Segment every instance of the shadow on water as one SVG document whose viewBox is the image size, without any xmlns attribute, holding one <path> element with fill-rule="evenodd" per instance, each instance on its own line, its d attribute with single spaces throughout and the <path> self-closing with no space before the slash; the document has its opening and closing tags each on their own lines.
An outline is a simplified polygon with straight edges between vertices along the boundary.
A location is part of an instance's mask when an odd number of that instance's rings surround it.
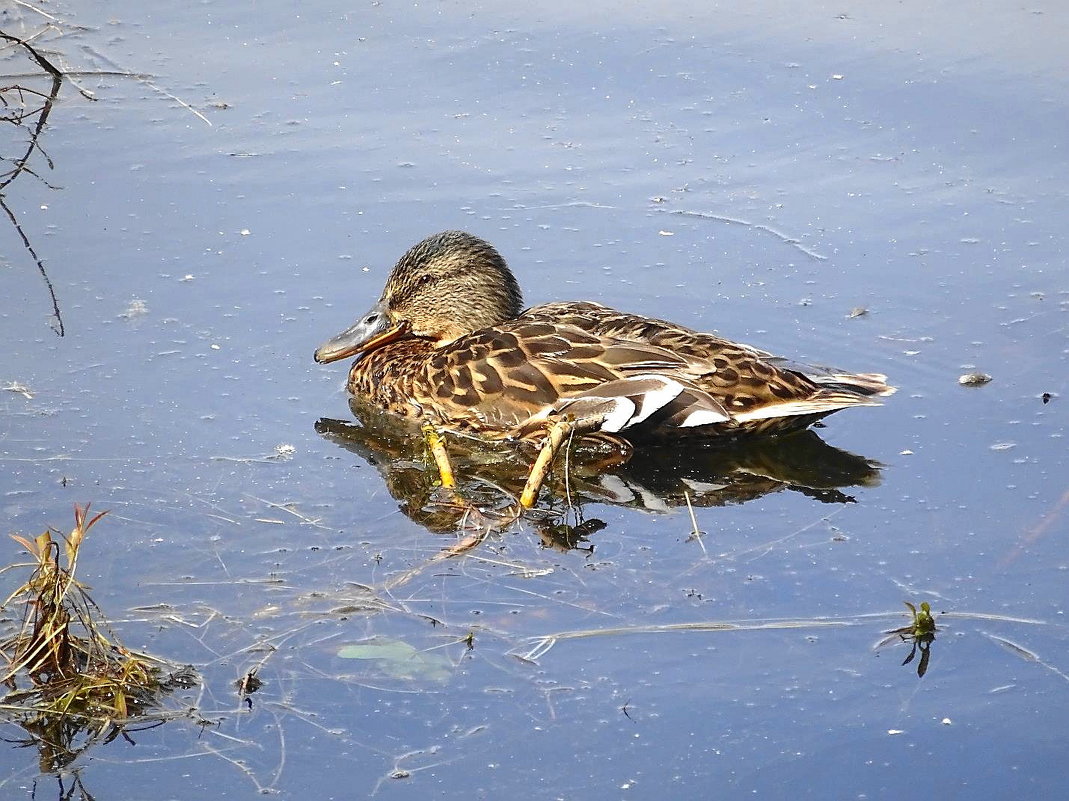
<svg viewBox="0 0 1069 801">
<path fill-rule="evenodd" d="M 828 445 L 812 430 L 789 435 L 723 445 L 696 443 L 645 448 L 626 455 L 598 440 L 579 440 L 559 462 L 542 503 L 528 514 L 531 519 L 556 547 L 572 547 L 600 525 L 582 518 L 583 504 L 596 503 L 664 512 L 676 507 L 711 507 L 744 503 L 778 491 L 794 491 L 823 503 L 854 503 L 844 488 L 877 486 L 881 472 L 878 463 Z M 438 476 L 420 430 L 356 399 L 349 399 L 356 423 L 323 417 L 316 422 L 316 431 L 328 440 L 356 454 L 376 468 L 404 514 L 434 532 L 455 530 L 465 510 L 440 498 Z M 537 451 L 527 443 L 493 443 L 451 435 L 446 446 L 462 480 L 462 495 L 481 508 L 504 508 L 501 504 L 515 505 Z M 561 533 L 560 522 L 572 511 L 576 512 L 577 525 Z"/>
</svg>

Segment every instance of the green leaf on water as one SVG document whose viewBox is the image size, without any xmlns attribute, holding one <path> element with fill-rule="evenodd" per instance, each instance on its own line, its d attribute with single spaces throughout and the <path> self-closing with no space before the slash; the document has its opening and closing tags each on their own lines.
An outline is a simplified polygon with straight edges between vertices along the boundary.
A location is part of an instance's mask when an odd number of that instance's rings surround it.
<svg viewBox="0 0 1069 801">
<path fill-rule="evenodd" d="M 421 651 L 403 641 L 380 638 L 341 647 L 336 654 L 341 658 L 350 659 L 373 660 L 375 669 L 385 675 L 393 678 L 439 682 L 444 681 L 452 675 L 453 665 L 445 655 L 439 652 Z"/>
</svg>

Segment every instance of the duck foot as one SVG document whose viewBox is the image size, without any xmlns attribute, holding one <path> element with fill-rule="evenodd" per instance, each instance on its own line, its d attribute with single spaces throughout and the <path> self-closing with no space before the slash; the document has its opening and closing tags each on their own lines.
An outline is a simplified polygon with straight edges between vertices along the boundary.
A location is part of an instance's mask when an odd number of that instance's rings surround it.
<svg viewBox="0 0 1069 801">
<path fill-rule="evenodd" d="M 456 480 L 448 454 L 446 450 L 443 437 L 430 421 L 425 421 L 422 426 L 422 431 L 429 451 L 434 459 L 439 475 L 442 487 L 446 489 L 456 489 Z"/>
<path fill-rule="evenodd" d="M 434 503 L 455 509 L 459 516 L 459 530 L 481 532 L 485 536 L 487 532 L 505 528 L 517 519 L 522 512 L 521 508 L 514 504 L 505 510 L 495 511 L 481 508 L 463 496 L 457 486 L 456 477 L 445 444 L 443 434 L 427 419 L 421 427 L 427 448 L 433 459 L 439 475 L 440 483 Z"/>
<path fill-rule="evenodd" d="M 531 470 L 520 497 L 520 507 L 527 510 L 532 507 L 545 480 L 553 460 L 565 437 L 574 429 L 575 425 L 572 421 L 561 420 L 554 423 L 550 428 L 537 458 Z"/>
</svg>

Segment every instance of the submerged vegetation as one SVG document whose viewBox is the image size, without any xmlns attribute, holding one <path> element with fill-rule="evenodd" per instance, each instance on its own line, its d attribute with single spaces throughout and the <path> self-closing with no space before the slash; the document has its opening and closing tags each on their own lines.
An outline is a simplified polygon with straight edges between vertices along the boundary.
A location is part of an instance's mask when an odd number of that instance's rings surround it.
<svg viewBox="0 0 1069 801">
<path fill-rule="evenodd" d="M 7 691 L 0 699 L 0 718 L 20 725 L 30 737 L 21 744 L 39 746 L 42 772 L 61 769 L 92 743 L 128 737 L 131 727 L 141 728 L 162 722 L 169 714 L 160 705 L 171 690 L 193 684 L 195 678 L 191 668 L 179 669 L 157 658 L 127 650 L 118 640 L 84 585 L 75 578 L 79 555 L 87 533 L 106 513 L 90 516 L 88 507 L 75 506 L 75 525 L 68 535 L 49 530 L 32 539 L 11 535 L 30 554 L 30 561 L 7 566 L 0 573 L 29 568 L 29 578 L 5 599 L 4 610 L 22 609 L 22 621 L 17 631 L 0 641 L 0 652 L 7 663 L 1 680 Z"/>
</svg>

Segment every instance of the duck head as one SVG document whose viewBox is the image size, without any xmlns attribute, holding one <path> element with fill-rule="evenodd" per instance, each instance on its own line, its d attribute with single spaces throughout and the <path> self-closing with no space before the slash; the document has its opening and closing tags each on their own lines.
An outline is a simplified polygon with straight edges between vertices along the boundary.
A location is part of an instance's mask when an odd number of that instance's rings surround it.
<svg viewBox="0 0 1069 801">
<path fill-rule="evenodd" d="M 522 296 L 515 278 L 496 249 L 485 241 L 465 232 L 447 231 L 425 238 L 403 255 L 391 272 L 379 301 L 351 327 L 322 344 L 315 352 L 316 362 L 326 363 L 371 351 L 388 343 L 409 337 L 421 338 L 442 345 L 480 329 L 499 324 L 518 315 L 522 307 Z"/>
</svg>

